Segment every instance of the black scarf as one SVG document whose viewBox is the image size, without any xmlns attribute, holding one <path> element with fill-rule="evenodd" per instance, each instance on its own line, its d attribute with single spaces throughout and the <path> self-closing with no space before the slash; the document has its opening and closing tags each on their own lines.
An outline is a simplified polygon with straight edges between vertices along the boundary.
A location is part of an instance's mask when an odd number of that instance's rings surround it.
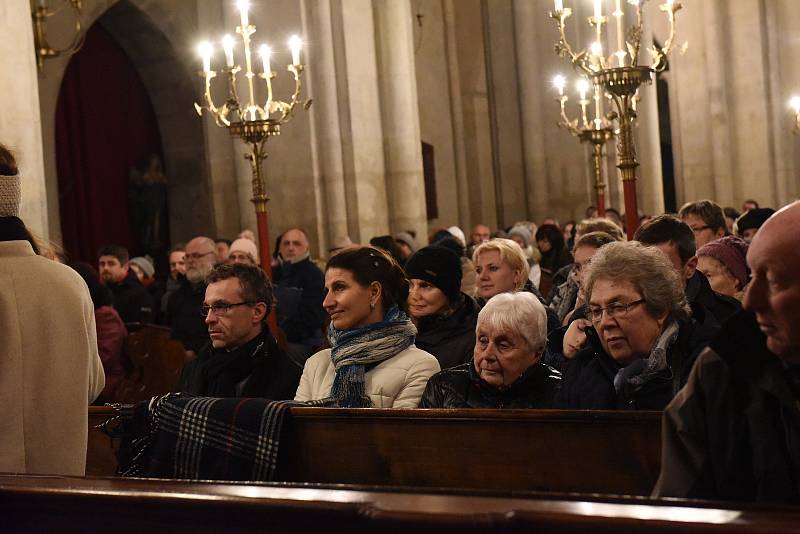
<svg viewBox="0 0 800 534">
<path fill-rule="evenodd" d="M 269 359 L 277 356 L 279 349 L 275 340 L 266 329 L 252 340 L 240 347 L 231 351 L 218 350 L 211 347 L 207 357 L 200 364 L 198 378 L 203 381 L 202 389 L 208 396 L 217 397 L 252 396 L 253 392 L 263 391 L 269 377 L 268 364 Z M 237 386 L 247 379 L 242 392 L 237 392 Z"/>
<path fill-rule="evenodd" d="M 35 253 L 38 255 L 39 251 L 37 246 L 22 220 L 17 217 L 0 217 L 0 242 L 11 241 L 28 241 L 31 245 Z"/>
</svg>

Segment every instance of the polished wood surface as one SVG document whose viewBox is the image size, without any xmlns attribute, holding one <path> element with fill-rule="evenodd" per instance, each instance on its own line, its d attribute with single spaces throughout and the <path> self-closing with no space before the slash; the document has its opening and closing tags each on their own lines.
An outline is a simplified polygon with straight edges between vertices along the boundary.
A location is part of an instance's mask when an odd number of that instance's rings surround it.
<svg viewBox="0 0 800 534">
<path fill-rule="evenodd" d="M 544 410 L 416 410 L 293 408 L 281 441 L 278 473 L 279 481 L 360 484 L 391 486 L 471 488 L 508 491 L 513 490 L 648 495 L 658 475 L 660 464 L 660 412 L 600 412 Z M 116 464 L 114 453 L 117 443 L 93 429 L 90 433 L 87 475 L 113 475 Z M 90 425 L 98 424 L 113 415 L 109 408 L 90 408 Z"/>
<path fill-rule="evenodd" d="M 296 485 L 193 483 L 174 481 L 21 476 L 0 475 L 0 511 L 5 531 L 46 532 L 112 532 L 116 534 L 152 532 L 322 532 L 479 532 L 733 532 L 754 533 L 795 531 L 800 525 L 800 509 L 789 507 L 767 507 L 683 501 L 660 502 L 631 498 L 606 498 L 583 495 L 561 496 L 525 495 L 516 496 L 453 494 L 445 492 L 416 493 L 364 487 L 305 487 Z"/>
<path fill-rule="evenodd" d="M 123 357 L 126 367 L 126 375 L 118 386 L 114 395 L 114 402 L 129 403 L 148 399 L 156 395 L 162 395 L 173 391 L 185 362 L 186 352 L 182 344 L 171 338 L 170 328 L 147 324 L 128 324 L 129 332 L 123 350 Z"/>
</svg>

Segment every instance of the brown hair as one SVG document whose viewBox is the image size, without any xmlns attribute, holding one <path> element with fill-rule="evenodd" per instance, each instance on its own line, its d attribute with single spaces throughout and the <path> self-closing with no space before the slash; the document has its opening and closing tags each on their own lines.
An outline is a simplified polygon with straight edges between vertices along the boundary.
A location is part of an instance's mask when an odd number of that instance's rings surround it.
<svg viewBox="0 0 800 534">
<path fill-rule="evenodd" d="M 381 285 L 382 303 L 385 311 L 395 304 L 404 310 L 409 292 L 409 285 L 402 267 L 386 252 L 373 246 L 359 246 L 343 250 L 330 258 L 326 266 L 326 271 L 333 268 L 344 269 L 350 271 L 357 282 L 365 288 L 376 282 Z"/>
</svg>

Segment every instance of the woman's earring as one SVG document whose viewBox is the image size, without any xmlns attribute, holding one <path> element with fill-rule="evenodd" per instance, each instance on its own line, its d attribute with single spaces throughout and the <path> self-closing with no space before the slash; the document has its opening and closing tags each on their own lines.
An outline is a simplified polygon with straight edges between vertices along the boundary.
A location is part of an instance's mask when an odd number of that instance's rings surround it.
<svg viewBox="0 0 800 534">
<path fill-rule="evenodd" d="M 375 306 L 375 303 L 374 302 L 370 302 L 370 309 L 373 310 L 374 310 Z"/>
</svg>

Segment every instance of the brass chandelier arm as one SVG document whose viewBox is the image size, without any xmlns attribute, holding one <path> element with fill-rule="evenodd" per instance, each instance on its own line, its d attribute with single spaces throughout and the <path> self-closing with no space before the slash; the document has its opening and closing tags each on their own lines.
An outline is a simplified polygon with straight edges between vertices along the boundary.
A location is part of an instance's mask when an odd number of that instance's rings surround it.
<svg viewBox="0 0 800 534">
<path fill-rule="evenodd" d="M 653 60 L 652 69 L 656 72 L 661 72 L 667 67 L 667 57 L 674 43 L 676 32 L 675 13 L 683 7 L 680 3 L 676 2 L 670 5 L 661 5 L 660 9 L 666 12 L 669 20 L 669 33 L 667 39 L 662 47 L 658 47 L 654 46 L 650 49 L 653 56 Z"/>
<path fill-rule="evenodd" d="M 58 57 L 62 55 L 70 56 L 78 52 L 82 47 L 85 41 L 85 33 L 82 28 L 81 18 L 82 0 L 69 0 L 68 5 L 74 13 L 75 21 L 75 33 L 70 44 L 62 48 L 54 48 L 48 41 L 46 33 L 46 26 L 47 18 L 57 14 L 67 7 L 67 2 L 54 10 L 50 11 L 47 6 L 39 5 L 35 8 L 32 15 L 34 26 L 34 41 L 37 58 L 37 62 L 40 72 L 43 68 L 44 59 Z"/>
<path fill-rule="evenodd" d="M 576 54 L 568 41 L 565 32 L 565 21 L 572 13 L 571 8 L 563 8 L 562 10 L 550 12 L 550 17 L 557 21 L 557 26 L 559 33 L 559 39 L 555 46 L 555 50 L 558 56 L 570 59 L 573 65 L 588 75 L 595 71 L 591 67 L 591 62 L 585 49 Z"/>
</svg>

